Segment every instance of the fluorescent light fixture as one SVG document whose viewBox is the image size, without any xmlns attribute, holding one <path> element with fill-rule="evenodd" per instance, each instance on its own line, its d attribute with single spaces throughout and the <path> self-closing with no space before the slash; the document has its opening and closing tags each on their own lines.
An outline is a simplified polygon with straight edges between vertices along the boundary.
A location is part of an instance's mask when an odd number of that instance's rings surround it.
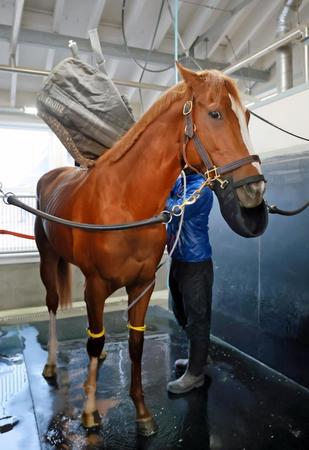
<svg viewBox="0 0 309 450">
<path fill-rule="evenodd" d="M 33 115 L 37 115 L 38 111 L 36 107 L 32 107 L 28 106 L 30 107 L 25 106 L 23 109 L 24 113 L 27 114 Z"/>
<path fill-rule="evenodd" d="M 247 107 L 251 106 L 255 104 L 255 102 L 251 102 L 249 103 L 245 103 L 246 108 Z"/>
</svg>

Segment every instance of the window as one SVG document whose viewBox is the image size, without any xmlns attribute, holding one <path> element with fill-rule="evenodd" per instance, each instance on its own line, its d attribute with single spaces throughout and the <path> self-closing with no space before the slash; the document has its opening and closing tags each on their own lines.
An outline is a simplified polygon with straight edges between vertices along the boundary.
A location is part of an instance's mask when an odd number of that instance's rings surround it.
<svg viewBox="0 0 309 450">
<path fill-rule="evenodd" d="M 72 159 L 60 142 L 48 128 L 40 126 L 2 126 L 0 129 L 0 181 L 3 185 L 4 191 L 11 191 L 16 194 L 29 195 L 35 195 L 37 181 L 46 172 L 56 167 L 67 165 L 73 165 Z"/>
<path fill-rule="evenodd" d="M 2 184 L 4 192 L 12 192 L 20 197 L 21 201 L 31 206 L 36 207 L 36 202 L 35 198 L 37 182 L 42 175 L 53 168 L 64 166 L 73 165 L 73 160 L 69 154 L 57 138 L 47 127 L 39 125 L 7 125 L 0 127 L 0 182 Z M 34 216 L 14 206 L 6 206 L 0 198 L 0 229 L 33 235 Z M 36 246 L 34 241 L 0 234 L 0 253 L 32 252 L 36 250 Z"/>
</svg>

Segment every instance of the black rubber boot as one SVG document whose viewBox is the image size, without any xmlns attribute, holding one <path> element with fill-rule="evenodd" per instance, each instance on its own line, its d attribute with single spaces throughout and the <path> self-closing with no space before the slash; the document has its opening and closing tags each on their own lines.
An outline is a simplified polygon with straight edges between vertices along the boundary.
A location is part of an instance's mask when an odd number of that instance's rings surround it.
<svg viewBox="0 0 309 450">
<path fill-rule="evenodd" d="M 187 368 L 185 372 L 181 377 L 174 381 L 168 383 L 167 389 L 170 393 L 177 394 L 181 394 L 186 393 L 190 391 L 195 388 L 203 386 L 205 380 L 203 372 L 203 368 L 206 364 L 208 352 L 208 342 L 201 341 L 195 340 L 190 340 L 189 363 Z"/>
</svg>

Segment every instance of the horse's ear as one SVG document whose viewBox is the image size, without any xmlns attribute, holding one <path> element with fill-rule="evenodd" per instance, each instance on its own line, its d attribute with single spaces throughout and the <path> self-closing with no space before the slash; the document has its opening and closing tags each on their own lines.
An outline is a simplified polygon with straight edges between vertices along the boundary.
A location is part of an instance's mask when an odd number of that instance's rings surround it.
<svg viewBox="0 0 309 450">
<path fill-rule="evenodd" d="M 195 72 L 191 70 L 186 68 L 182 65 L 176 61 L 176 65 L 178 70 L 184 81 L 188 84 L 194 85 L 196 83 L 200 81 L 199 75 Z"/>
</svg>

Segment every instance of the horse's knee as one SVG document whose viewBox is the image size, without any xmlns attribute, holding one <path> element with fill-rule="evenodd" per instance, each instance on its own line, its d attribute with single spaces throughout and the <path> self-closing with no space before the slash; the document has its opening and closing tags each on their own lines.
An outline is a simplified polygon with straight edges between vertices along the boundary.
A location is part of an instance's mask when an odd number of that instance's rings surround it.
<svg viewBox="0 0 309 450">
<path fill-rule="evenodd" d="M 87 350 L 89 357 L 89 358 L 94 357 L 99 358 L 103 349 L 105 341 L 105 336 L 101 336 L 103 337 L 95 338 L 89 337 L 87 343 Z"/>
</svg>

